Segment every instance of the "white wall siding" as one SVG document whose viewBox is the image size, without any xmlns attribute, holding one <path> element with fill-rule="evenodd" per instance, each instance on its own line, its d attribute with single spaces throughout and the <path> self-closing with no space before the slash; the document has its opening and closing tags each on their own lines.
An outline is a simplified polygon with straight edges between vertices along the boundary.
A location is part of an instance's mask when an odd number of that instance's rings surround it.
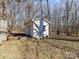
<svg viewBox="0 0 79 59">
<path fill-rule="evenodd" d="M 44 37 L 49 36 L 49 24 L 48 23 L 44 21 L 45 30 L 44 33 Z"/>
<path fill-rule="evenodd" d="M 4 31 L 7 32 L 8 30 L 8 25 L 7 20 L 0 20 L 0 31 Z"/>
<path fill-rule="evenodd" d="M 39 34 L 39 24 L 40 26 L 39 20 L 35 20 L 37 21 L 34 21 L 33 26 L 33 37 L 39 38 L 37 37 L 39 37 L 38 32 Z"/>
<path fill-rule="evenodd" d="M 33 21 L 37 24 L 35 25 L 34 23 L 33 26 L 34 30 L 33 31 L 33 37 L 39 38 L 37 37 L 39 37 L 38 32 L 39 32 L 39 28 L 37 28 L 36 25 L 39 27 L 40 25 L 40 20 L 35 20 L 37 21 Z M 45 26 L 45 31 L 42 33 L 44 33 L 44 37 L 49 36 L 49 24 L 45 21 L 43 21 L 43 25 Z"/>
<path fill-rule="evenodd" d="M 7 20 L 0 20 L 0 44 L 7 40 L 7 36 L 8 26 Z"/>
</svg>

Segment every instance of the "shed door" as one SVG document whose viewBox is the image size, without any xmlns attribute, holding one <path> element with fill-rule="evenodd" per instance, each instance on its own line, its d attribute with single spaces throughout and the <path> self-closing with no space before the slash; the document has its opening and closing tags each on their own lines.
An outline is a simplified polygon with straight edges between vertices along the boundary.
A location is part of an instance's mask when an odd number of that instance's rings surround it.
<svg viewBox="0 0 79 59">
<path fill-rule="evenodd" d="M 28 26 L 27 29 L 27 34 L 28 36 L 32 36 L 32 30 L 31 26 Z"/>
</svg>

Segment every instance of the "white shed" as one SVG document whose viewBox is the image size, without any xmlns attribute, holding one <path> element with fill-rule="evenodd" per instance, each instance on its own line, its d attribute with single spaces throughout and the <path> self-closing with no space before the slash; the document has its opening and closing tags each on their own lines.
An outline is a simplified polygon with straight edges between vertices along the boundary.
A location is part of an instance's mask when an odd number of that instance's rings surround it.
<svg viewBox="0 0 79 59">
<path fill-rule="evenodd" d="M 7 40 L 7 38 L 8 26 L 7 20 L 3 20 L 3 18 L 0 18 L 0 44 L 5 41 Z"/>
<path fill-rule="evenodd" d="M 25 31 L 26 35 L 31 36 L 37 38 L 39 38 L 39 33 L 40 29 L 39 31 L 40 23 L 40 18 L 35 18 L 37 19 L 28 20 L 25 24 Z M 44 27 L 43 32 L 43 37 L 49 37 L 49 24 L 47 20 L 47 19 L 44 18 L 43 23 L 43 29 Z"/>
</svg>

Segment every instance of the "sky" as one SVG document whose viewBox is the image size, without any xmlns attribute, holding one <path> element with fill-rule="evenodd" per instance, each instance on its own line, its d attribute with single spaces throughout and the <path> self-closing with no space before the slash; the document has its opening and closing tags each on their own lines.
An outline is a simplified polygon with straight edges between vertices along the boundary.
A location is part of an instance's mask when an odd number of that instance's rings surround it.
<svg viewBox="0 0 79 59">
<path fill-rule="evenodd" d="M 49 0 L 50 4 L 54 5 L 55 4 L 61 1 L 59 0 Z"/>
</svg>

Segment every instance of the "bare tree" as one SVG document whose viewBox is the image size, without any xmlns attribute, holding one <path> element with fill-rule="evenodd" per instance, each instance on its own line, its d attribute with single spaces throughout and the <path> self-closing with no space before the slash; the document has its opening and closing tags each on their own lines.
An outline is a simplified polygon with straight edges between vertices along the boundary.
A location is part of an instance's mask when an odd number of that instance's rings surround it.
<svg viewBox="0 0 79 59">
<path fill-rule="evenodd" d="M 78 30 L 77 27 L 77 12 L 78 10 L 77 3 L 75 3 L 75 21 L 76 25 L 75 23 L 76 29 L 76 37 L 77 35 Z"/>
<path fill-rule="evenodd" d="M 72 8 L 73 0 L 69 3 L 69 1 L 68 0 L 66 1 L 65 10 L 65 23 L 66 25 L 65 30 L 67 35 L 69 35 L 69 22 L 70 18 L 69 20 L 70 14 L 70 12 Z"/>
</svg>

